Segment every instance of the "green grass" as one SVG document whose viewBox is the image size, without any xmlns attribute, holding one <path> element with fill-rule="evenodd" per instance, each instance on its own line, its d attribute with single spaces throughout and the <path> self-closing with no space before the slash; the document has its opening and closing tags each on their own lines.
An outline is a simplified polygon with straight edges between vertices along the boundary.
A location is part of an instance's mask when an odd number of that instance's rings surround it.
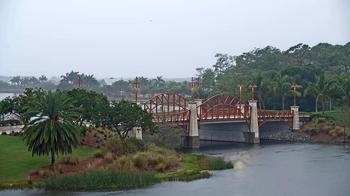
<svg viewBox="0 0 350 196">
<path fill-rule="evenodd" d="M 350 111 L 334 111 L 328 112 L 330 111 L 326 111 L 324 112 L 315 112 L 311 113 L 311 117 L 316 118 L 324 118 L 330 121 L 333 121 L 338 126 L 344 127 L 345 126 L 348 133 L 350 133 Z"/>
<path fill-rule="evenodd" d="M 28 151 L 21 137 L 7 136 L 0 136 L 0 183 L 24 183 L 27 179 L 28 173 L 32 170 L 42 166 L 49 165 L 50 163 L 50 158 L 46 156 L 39 157 L 37 156 L 32 157 L 31 152 Z M 92 156 L 97 151 L 91 148 L 85 147 L 79 147 L 73 151 L 72 156 L 82 158 L 86 158 Z M 58 161 L 59 160 L 63 157 L 59 157 Z"/>
<path fill-rule="evenodd" d="M 142 187 L 160 182 L 160 179 L 156 177 L 155 173 L 132 172 L 124 173 L 126 172 L 121 172 L 105 170 L 96 170 L 82 173 L 70 176 L 71 175 L 61 176 L 56 176 L 50 177 L 38 185 L 38 188 L 42 188 L 46 190 L 70 191 L 93 190 L 111 190 L 122 189 L 137 188 Z"/>
<path fill-rule="evenodd" d="M 202 155 L 190 154 L 183 154 L 182 157 L 183 159 L 181 163 L 180 169 L 177 171 L 163 174 L 159 174 L 159 177 L 165 180 L 188 181 L 189 181 L 202 178 L 207 178 L 211 176 L 211 174 L 208 170 L 220 170 L 229 169 L 233 168 L 233 164 L 230 162 L 226 162 L 223 158 L 219 157 L 210 157 Z"/>
</svg>

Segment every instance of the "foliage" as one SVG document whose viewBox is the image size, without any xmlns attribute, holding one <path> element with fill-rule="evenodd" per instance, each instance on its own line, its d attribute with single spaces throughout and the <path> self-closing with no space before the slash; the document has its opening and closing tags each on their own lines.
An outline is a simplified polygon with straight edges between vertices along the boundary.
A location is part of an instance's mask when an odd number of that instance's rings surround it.
<svg viewBox="0 0 350 196">
<path fill-rule="evenodd" d="M 120 189 L 137 188 L 142 187 L 156 183 L 160 181 L 154 173 L 147 173 L 141 172 L 129 173 L 105 170 L 97 170 L 95 171 L 90 171 L 75 175 L 59 176 L 54 176 L 49 178 L 42 183 L 37 187 L 47 190 L 71 191 L 92 190 L 111 190 Z"/>
<path fill-rule="evenodd" d="M 63 154 L 72 153 L 73 147 L 76 147 L 80 140 L 79 139 L 80 134 L 79 127 L 74 124 L 73 121 L 78 116 L 76 109 L 73 105 L 72 100 L 68 98 L 65 94 L 59 91 L 53 92 L 49 91 L 42 96 L 34 100 L 28 109 L 27 113 L 34 117 L 24 128 L 24 140 L 29 149 L 32 153 L 32 155 L 47 155 L 51 154 L 51 164 L 54 165 L 57 154 Z"/>
<path fill-rule="evenodd" d="M 162 127 L 151 133 L 149 132 L 143 134 L 143 142 L 147 144 L 155 143 L 157 146 L 164 147 L 170 149 L 180 148 L 181 146 L 181 135 L 183 134 L 183 130 L 182 130 L 177 127 L 174 127 L 168 126 L 166 127 Z"/>
<path fill-rule="evenodd" d="M 123 101 L 117 102 L 113 101 L 107 112 L 106 118 L 103 123 L 103 126 L 111 129 L 117 132 L 121 139 L 125 139 L 128 135 L 129 131 L 131 131 L 133 127 L 141 127 L 143 131 L 154 130 L 155 126 L 152 119 L 152 116 L 146 112 L 140 107 L 133 103 L 129 101 L 121 100 Z"/>
<path fill-rule="evenodd" d="M 105 153 L 111 152 L 113 155 L 118 156 L 119 156 L 132 153 L 136 153 L 136 152 L 144 149 L 144 145 L 141 141 L 134 138 L 129 138 L 122 140 L 118 137 L 115 137 L 108 140 L 102 150 Z"/>
<path fill-rule="evenodd" d="M 71 99 L 74 100 L 73 105 L 79 110 L 79 114 L 77 119 L 76 120 L 81 127 L 84 123 L 88 123 L 93 125 L 97 127 L 101 126 L 103 117 L 105 113 L 109 106 L 109 103 L 106 96 L 96 93 L 96 92 L 83 89 L 72 89 L 74 90 L 66 91 L 66 92 Z"/>
<path fill-rule="evenodd" d="M 161 178 L 168 180 L 185 181 L 189 181 L 202 178 L 208 178 L 211 174 L 207 171 L 210 170 L 218 170 L 229 169 L 233 168 L 233 164 L 231 162 L 227 162 L 222 159 L 224 158 L 216 157 L 209 157 L 201 155 L 191 154 L 183 154 L 182 157 L 181 166 L 179 170 L 174 172 L 166 173 L 168 174 L 161 175 Z"/>
<path fill-rule="evenodd" d="M 108 167 L 111 169 L 121 171 L 131 171 L 136 172 L 134 171 L 165 172 L 171 170 L 179 166 L 180 158 L 175 151 L 170 150 L 158 147 L 154 145 L 150 145 L 143 151 L 139 151 L 136 153 L 130 153 L 122 156 L 116 159 L 113 164 Z"/>
<path fill-rule="evenodd" d="M 60 82 L 58 86 L 59 89 L 65 89 L 63 90 L 70 89 L 71 89 L 75 87 L 82 87 L 90 89 L 94 89 L 98 88 L 100 84 L 99 83 L 94 77 L 94 75 L 87 75 L 83 73 L 81 74 L 78 72 L 72 71 L 68 73 L 65 73 L 67 74 L 61 76 L 61 78 Z"/>
</svg>

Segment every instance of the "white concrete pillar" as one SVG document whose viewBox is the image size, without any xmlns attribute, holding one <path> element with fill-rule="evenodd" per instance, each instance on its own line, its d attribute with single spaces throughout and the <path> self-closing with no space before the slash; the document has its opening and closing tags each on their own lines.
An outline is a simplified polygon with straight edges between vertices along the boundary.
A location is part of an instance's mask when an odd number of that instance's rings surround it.
<svg viewBox="0 0 350 196">
<path fill-rule="evenodd" d="M 197 103 L 195 102 L 189 102 L 188 105 L 190 112 L 190 120 L 189 125 L 190 123 L 189 130 L 189 136 L 199 136 L 198 130 L 198 126 L 197 111 Z"/>
<path fill-rule="evenodd" d="M 299 106 L 291 106 L 291 110 L 293 117 L 292 130 L 300 130 L 300 126 L 299 111 Z"/>
<path fill-rule="evenodd" d="M 201 105 L 202 103 L 202 99 L 196 99 L 193 101 L 197 103 L 196 104 L 197 107 Z M 200 110 L 199 107 L 197 110 L 197 114 L 200 115 Z"/>
<path fill-rule="evenodd" d="M 133 127 L 132 132 L 134 133 L 132 134 L 136 139 L 141 140 L 142 140 L 142 128 L 140 127 Z"/>
<path fill-rule="evenodd" d="M 249 100 L 249 105 L 251 108 L 251 112 L 250 117 L 251 115 L 250 122 L 250 132 L 254 133 L 254 137 L 255 138 L 251 138 L 252 143 L 259 143 L 260 139 L 259 138 L 259 130 L 258 121 L 257 104 L 257 100 Z M 253 137 L 253 135 L 251 136 Z"/>
</svg>

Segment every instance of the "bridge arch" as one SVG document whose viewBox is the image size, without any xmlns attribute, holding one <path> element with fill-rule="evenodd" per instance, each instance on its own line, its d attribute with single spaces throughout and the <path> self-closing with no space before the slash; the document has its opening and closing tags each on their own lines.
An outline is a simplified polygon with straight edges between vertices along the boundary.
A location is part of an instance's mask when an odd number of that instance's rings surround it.
<svg viewBox="0 0 350 196">
<path fill-rule="evenodd" d="M 198 118 L 201 120 L 227 119 L 245 119 L 249 117 L 249 111 L 250 113 L 249 107 L 242 103 L 240 101 L 238 98 L 232 95 L 225 93 L 220 93 L 209 98 L 200 105 L 198 107 Z"/>
<path fill-rule="evenodd" d="M 142 106 L 143 110 L 153 115 L 154 120 L 158 123 L 175 122 L 181 122 L 188 121 L 188 115 L 189 112 L 187 108 L 188 100 L 184 97 L 175 93 L 163 93 L 155 96 L 150 99 L 142 104 Z"/>
</svg>

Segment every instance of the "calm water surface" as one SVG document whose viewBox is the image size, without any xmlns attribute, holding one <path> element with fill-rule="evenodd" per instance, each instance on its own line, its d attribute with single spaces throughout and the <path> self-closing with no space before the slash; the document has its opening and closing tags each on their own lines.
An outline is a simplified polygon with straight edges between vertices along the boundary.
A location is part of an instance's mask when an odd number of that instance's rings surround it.
<svg viewBox="0 0 350 196">
<path fill-rule="evenodd" d="M 200 153 L 215 156 L 224 156 L 225 159 L 233 161 L 235 165 L 235 169 L 215 172 L 211 178 L 187 182 L 166 182 L 142 189 L 110 192 L 81 192 L 77 193 L 65 192 L 21 191 L 1 191 L 0 195 L 13 195 L 15 196 L 24 195 L 99 195 L 103 196 L 116 195 L 139 196 L 137 195 L 150 196 L 179 196 L 192 195 L 205 196 L 210 195 L 251 196 L 255 195 L 264 196 L 350 196 L 350 148 L 345 146 L 306 144 L 276 144 L 248 146 L 236 144 L 222 147 L 208 147 L 200 150 Z"/>
</svg>

